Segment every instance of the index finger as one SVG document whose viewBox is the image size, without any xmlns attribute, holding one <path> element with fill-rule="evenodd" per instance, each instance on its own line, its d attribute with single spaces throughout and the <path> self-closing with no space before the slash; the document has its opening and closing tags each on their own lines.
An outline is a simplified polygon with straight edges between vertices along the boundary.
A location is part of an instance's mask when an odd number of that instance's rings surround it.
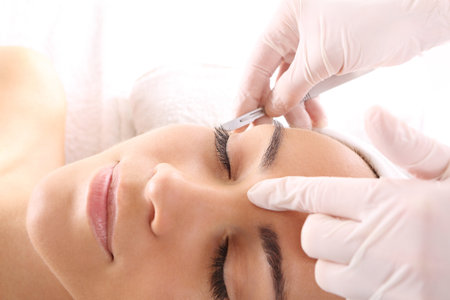
<svg viewBox="0 0 450 300">
<path fill-rule="evenodd" d="M 282 57 L 262 40 L 260 40 L 256 46 L 252 54 L 239 89 L 238 96 L 238 104 L 236 112 L 236 116 L 239 116 L 250 111 L 255 109 L 263 104 L 263 99 L 270 93 L 270 79 L 273 74 L 282 61 Z"/>
<path fill-rule="evenodd" d="M 379 202 L 378 197 L 384 193 L 377 193 L 386 181 L 382 179 L 366 178 L 311 177 L 299 177 L 291 176 L 288 177 L 264 180 L 254 185 L 247 193 L 249 200 L 256 205 L 265 209 L 281 211 L 282 210 L 291 210 L 309 213 L 319 213 L 361 221 L 365 214 Z"/>
</svg>

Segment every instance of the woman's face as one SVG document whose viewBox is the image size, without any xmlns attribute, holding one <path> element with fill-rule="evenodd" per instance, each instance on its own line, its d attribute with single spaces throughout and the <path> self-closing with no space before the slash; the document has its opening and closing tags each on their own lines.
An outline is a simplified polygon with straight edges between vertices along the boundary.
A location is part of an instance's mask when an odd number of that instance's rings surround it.
<svg viewBox="0 0 450 300">
<path fill-rule="evenodd" d="M 226 148 L 230 166 L 230 174 L 224 164 L 226 160 L 225 153 L 220 160 L 216 151 L 214 130 L 198 126 L 185 125 L 167 127 L 150 132 L 118 145 L 100 154 L 58 169 L 45 178 L 34 191 L 28 210 L 27 227 L 32 243 L 45 262 L 75 299 L 222 299 L 227 292 L 229 299 L 281 299 L 275 295 L 283 293 L 287 299 L 326 297 L 314 282 L 314 261 L 304 255 L 300 245 L 300 232 L 306 215 L 294 212 L 271 212 L 256 207 L 247 200 L 246 193 L 251 186 L 262 179 L 292 175 L 373 177 L 372 172 L 362 159 L 352 151 L 338 142 L 320 134 L 298 129 L 282 129 L 278 152 L 273 136 L 275 126 L 262 125 L 229 137 Z M 222 139 L 219 148 L 223 146 L 227 139 Z M 268 150 L 269 143 L 276 146 Z"/>
</svg>

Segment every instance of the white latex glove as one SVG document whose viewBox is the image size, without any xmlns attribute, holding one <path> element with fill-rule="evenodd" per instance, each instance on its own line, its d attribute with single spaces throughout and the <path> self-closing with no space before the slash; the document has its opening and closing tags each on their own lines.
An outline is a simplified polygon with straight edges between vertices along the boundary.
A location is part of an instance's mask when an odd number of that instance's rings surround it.
<svg viewBox="0 0 450 300">
<path fill-rule="evenodd" d="M 411 179 L 379 179 L 318 177 L 314 178 L 290 177 L 262 181 L 249 190 L 248 197 L 255 205 L 274 210 L 293 210 L 311 213 L 303 226 L 301 237 L 302 247 L 309 256 L 317 259 L 315 275 L 318 285 L 326 291 L 351 299 L 450 299 L 450 149 L 417 132 L 379 108 L 374 108 L 367 114 L 366 129 L 373 143 L 392 161 L 408 170 L 418 178 Z"/>
<path fill-rule="evenodd" d="M 281 0 L 281 4 L 272 21 L 257 44 L 248 64 L 239 92 L 237 116 L 263 105 L 267 114 L 271 117 L 284 115 L 292 127 L 310 127 L 311 123 L 320 127 L 324 121 L 324 114 L 316 101 L 307 101 L 306 106 L 298 103 L 314 85 L 335 74 L 344 74 L 359 70 L 374 69 L 381 66 L 398 65 L 410 59 L 423 51 L 450 39 L 450 0 L 375 0 L 371 1 L 357 0 Z M 276 83 L 272 94 L 269 85 L 270 78 L 279 65 L 283 74 Z"/>
</svg>

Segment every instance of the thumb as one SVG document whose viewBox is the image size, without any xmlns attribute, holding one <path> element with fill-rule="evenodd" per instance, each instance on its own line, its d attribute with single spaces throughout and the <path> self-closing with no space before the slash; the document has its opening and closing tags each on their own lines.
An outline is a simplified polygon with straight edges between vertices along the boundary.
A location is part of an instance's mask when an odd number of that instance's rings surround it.
<svg viewBox="0 0 450 300">
<path fill-rule="evenodd" d="M 279 54 L 267 45 L 260 41 L 255 48 L 252 56 L 244 73 L 243 79 L 241 81 L 236 101 L 237 101 L 237 108 L 235 112 L 235 116 L 240 116 L 243 114 L 260 107 L 262 103 L 262 99 L 266 98 L 270 91 L 270 78 L 280 63 L 281 57 Z"/>
<path fill-rule="evenodd" d="M 428 179 L 438 178 L 443 179 L 447 178 L 446 172 L 449 167 L 450 157 L 450 150 L 447 146 L 443 145 L 415 130 L 396 118 L 385 110 L 380 107 L 372 107 L 366 114 L 365 128 L 368 135 L 372 142 L 386 157 L 399 166 L 405 169 L 412 174 L 419 178 Z"/>
</svg>

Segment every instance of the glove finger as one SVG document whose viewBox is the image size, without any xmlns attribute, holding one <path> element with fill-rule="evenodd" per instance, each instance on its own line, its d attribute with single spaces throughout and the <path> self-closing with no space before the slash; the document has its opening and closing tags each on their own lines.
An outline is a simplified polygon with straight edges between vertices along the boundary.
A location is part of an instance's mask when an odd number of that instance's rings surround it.
<svg viewBox="0 0 450 300">
<path fill-rule="evenodd" d="M 299 41 L 299 35 L 297 17 L 297 13 L 299 8 L 297 3 L 295 1 L 285 0 L 280 2 L 280 4 L 275 14 L 268 25 L 262 38 L 263 42 L 279 54 L 288 65 L 292 62 L 298 47 Z M 296 7 L 291 6 L 293 3 Z"/>
<path fill-rule="evenodd" d="M 369 299 L 371 290 L 363 281 L 360 275 L 349 268 L 349 266 L 335 263 L 324 260 L 317 260 L 315 268 L 315 279 L 320 288 L 328 292 L 338 295 L 347 299 Z M 359 284 L 350 284 L 356 282 Z M 365 274 L 367 276 L 371 275 Z"/>
<path fill-rule="evenodd" d="M 272 118 L 265 116 L 262 117 L 258 119 L 253 122 L 254 125 L 271 124 L 273 124 L 274 120 Z"/>
<path fill-rule="evenodd" d="M 306 111 L 304 103 L 299 103 L 294 106 L 285 116 L 285 118 L 288 123 L 291 127 L 309 129 L 313 128 L 312 127 L 311 119 L 307 111 Z"/>
<path fill-rule="evenodd" d="M 327 120 L 326 115 L 319 101 L 319 97 L 315 97 L 305 102 L 305 108 L 311 120 L 313 129 L 314 128 L 323 128 L 327 126 Z"/>
<path fill-rule="evenodd" d="M 357 229 L 359 228 L 359 223 L 351 220 L 339 219 L 321 214 L 313 214 L 308 216 L 302 228 L 301 241 L 302 248 L 308 256 L 318 259 L 322 259 L 342 264 L 348 264 L 358 248 L 359 248 L 363 240 Z"/>
<path fill-rule="evenodd" d="M 373 209 L 379 201 L 383 200 L 386 196 L 384 189 L 389 190 L 389 180 L 385 179 L 359 178 L 314 177 L 303 177 L 289 176 L 289 177 L 270 179 L 259 182 L 252 187 L 247 193 L 249 200 L 254 204 L 263 208 L 277 211 L 288 210 L 310 213 L 320 213 L 359 221 L 366 215 L 366 211 Z"/>
<path fill-rule="evenodd" d="M 325 114 L 316 97 L 305 102 L 296 105 L 285 115 L 285 119 L 291 127 L 298 128 L 303 128 L 307 129 L 316 128 L 321 128 L 325 127 L 327 122 Z"/>
<path fill-rule="evenodd" d="M 265 110 L 268 115 L 274 117 L 287 114 L 292 108 L 300 102 L 312 87 L 305 75 L 306 71 L 302 60 L 298 57 L 301 55 L 297 53 L 289 68 L 284 72 L 275 84 L 275 86 L 265 105 Z"/>
<path fill-rule="evenodd" d="M 283 61 L 281 64 L 280 63 L 279 69 L 276 80 L 277 82 L 279 79 L 285 72 L 290 66 L 291 65 Z"/>
<path fill-rule="evenodd" d="M 393 162 L 409 171 L 412 174 L 419 178 L 428 179 L 437 178 L 446 179 L 449 175 L 450 149 L 446 146 L 439 143 L 408 126 L 380 107 L 373 107 L 367 112 L 365 125 L 367 133 L 374 145 L 388 158 Z"/>
<path fill-rule="evenodd" d="M 254 81 L 252 76 L 246 76 L 246 85 L 240 94 L 240 98 L 245 97 L 250 98 L 253 103 L 256 95 L 257 102 L 266 106 L 266 102 L 270 95 L 270 79 L 278 66 L 279 70 L 276 81 L 285 73 L 293 59 L 299 42 L 299 38 L 297 20 L 292 8 L 291 1 L 281 1 L 276 13 L 270 23 L 258 44 L 254 52 L 250 61 L 250 70 L 254 69 L 258 70 L 264 74 L 264 78 L 260 78 L 256 77 Z M 238 115 L 242 114 L 257 107 L 253 105 L 250 109 L 246 107 L 247 110 L 238 110 Z M 264 86 L 260 87 L 256 81 L 264 79 Z M 247 93 L 245 92 L 251 89 L 256 89 L 257 93 Z M 266 111 L 269 117 L 275 117 L 272 115 Z M 249 75 L 256 73 L 250 72 Z"/>
<path fill-rule="evenodd" d="M 240 85 L 237 97 L 237 107 L 235 112 L 235 116 L 239 116 L 250 111 L 255 109 L 263 104 L 263 99 L 267 98 L 267 97 L 270 92 L 270 78 L 280 63 L 282 58 L 278 53 L 262 41 L 259 41 L 252 55 L 247 68 L 244 74 L 243 79 Z"/>
</svg>

